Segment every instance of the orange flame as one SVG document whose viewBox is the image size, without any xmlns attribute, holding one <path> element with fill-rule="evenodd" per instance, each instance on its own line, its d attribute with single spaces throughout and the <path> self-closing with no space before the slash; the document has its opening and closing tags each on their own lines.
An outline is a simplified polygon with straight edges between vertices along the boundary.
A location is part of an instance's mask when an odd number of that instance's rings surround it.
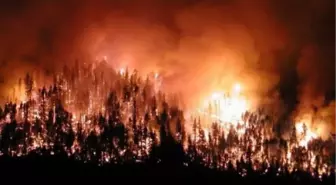
<svg viewBox="0 0 336 185">
<path fill-rule="evenodd" d="M 205 100 L 205 105 L 209 105 L 213 110 L 208 110 L 207 114 L 211 115 L 211 117 L 225 123 L 231 123 L 236 124 L 242 121 L 241 118 L 242 114 L 248 110 L 248 106 L 247 102 L 243 96 L 241 96 L 241 90 L 242 88 L 240 84 L 236 83 L 233 87 L 231 93 L 220 92 L 216 92 L 212 93 L 211 97 Z M 207 111 L 203 111 L 201 112 L 205 112 Z"/>
</svg>

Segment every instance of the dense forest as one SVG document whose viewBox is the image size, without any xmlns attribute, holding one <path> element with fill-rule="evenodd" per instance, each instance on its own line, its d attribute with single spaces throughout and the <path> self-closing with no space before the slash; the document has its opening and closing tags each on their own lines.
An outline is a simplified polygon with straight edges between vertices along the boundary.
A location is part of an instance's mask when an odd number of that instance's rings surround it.
<svg viewBox="0 0 336 185">
<path fill-rule="evenodd" d="M 65 66 L 60 72 L 54 75 L 51 83 L 41 85 L 33 74 L 27 74 L 24 78 L 19 79 L 12 97 L 8 97 L 8 102 L 0 110 L 0 124 L 1 130 L 0 149 L 2 157 L 19 158 L 30 155 L 57 156 L 61 155 L 74 161 L 102 166 L 113 164 L 117 165 L 142 164 L 167 164 L 187 167 L 194 166 L 226 172 L 235 171 L 241 176 L 246 176 L 251 173 L 263 175 L 270 174 L 277 176 L 286 176 L 301 172 L 319 180 L 334 175 L 334 151 L 330 149 L 336 143 L 332 137 L 327 140 L 316 138 L 304 144 L 300 143 L 300 138 L 304 138 L 307 133 L 307 127 L 303 124 L 302 132 L 298 132 L 297 128 L 293 126 L 289 141 L 277 135 L 277 128 L 272 124 L 272 117 L 265 114 L 262 110 L 255 112 L 247 112 L 242 115 L 242 122 L 235 124 L 229 124 L 214 120 L 208 128 L 203 127 L 201 117 L 187 118 L 179 104 L 179 99 L 174 95 L 166 95 L 158 89 L 159 77 L 155 74 L 151 74 L 145 77 L 140 76 L 136 71 L 131 72 L 127 69 L 120 71 L 111 70 L 104 61 L 94 64 L 79 64 L 69 67 Z"/>
</svg>

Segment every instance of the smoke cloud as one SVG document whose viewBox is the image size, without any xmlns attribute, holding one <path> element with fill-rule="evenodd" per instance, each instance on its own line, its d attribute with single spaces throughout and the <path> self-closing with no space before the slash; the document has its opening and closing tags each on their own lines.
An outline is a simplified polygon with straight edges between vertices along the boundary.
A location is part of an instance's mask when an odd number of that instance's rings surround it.
<svg viewBox="0 0 336 185">
<path fill-rule="evenodd" d="M 215 1 L 195 1 L 191 0 L 177 1 L 150 0 L 142 1 L 103 0 L 95 1 L 51 1 L 2 1 L 0 7 L 0 69 L 2 100 L 8 95 L 10 85 L 27 71 L 42 71 L 46 75 L 64 64 L 72 63 L 77 59 L 82 62 L 93 61 L 106 56 L 110 65 L 117 68 L 126 67 L 135 68 L 144 73 L 151 71 L 159 72 L 163 78 L 165 90 L 169 92 L 180 92 L 188 104 L 192 105 L 211 91 L 230 87 L 236 82 L 242 83 L 244 91 L 252 98 L 254 104 L 264 105 L 277 103 L 276 110 L 285 109 L 284 105 L 293 104 L 294 115 L 301 115 L 311 104 L 322 110 L 325 95 L 332 94 L 327 104 L 334 99 L 335 80 L 334 47 L 334 1 L 320 1 L 316 0 L 288 2 L 274 0 L 268 1 Z M 290 101 L 283 97 L 294 96 Z M 293 79 L 297 79 L 297 83 L 293 83 Z M 318 104 L 314 103 L 322 98 Z M 299 102 L 297 106 L 295 99 Z"/>
<path fill-rule="evenodd" d="M 335 133 L 335 65 L 334 61 L 335 57 L 335 38 L 334 34 L 335 30 L 334 26 L 335 24 L 335 6 L 334 2 L 321 2 L 319 3 L 313 1 L 309 2 L 310 7 L 307 11 L 311 12 L 308 16 L 302 19 L 301 28 L 303 30 L 312 30 L 304 34 L 301 37 L 302 42 L 304 43 L 301 48 L 297 65 L 297 71 L 299 79 L 299 83 L 297 87 L 298 97 L 299 103 L 294 114 L 297 120 L 304 122 L 321 135 L 321 136 L 326 137 L 331 133 Z"/>
</svg>

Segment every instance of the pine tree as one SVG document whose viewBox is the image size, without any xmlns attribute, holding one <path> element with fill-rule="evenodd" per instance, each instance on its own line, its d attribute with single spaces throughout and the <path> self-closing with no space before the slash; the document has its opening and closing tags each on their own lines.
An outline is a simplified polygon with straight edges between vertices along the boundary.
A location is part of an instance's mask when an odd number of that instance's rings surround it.
<svg viewBox="0 0 336 185">
<path fill-rule="evenodd" d="M 291 134 L 290 141 L 292 145 L 297 143 L 297 131 L 295 125 L 293 125 Z"/>
<path fill-rule="evenodd" d="M 303 123 L 303 136 L 304 138 L 307 134 L 307 127 L 305 123 Z"/>
<path fill-rule="evenodd" d="M 218 144 L 219 131 L 219 127 L 217 123 L 215 122 L 212 123 L 212 128 L 213 142 L 214 146 L 217 146 Z"/>
<path fill-rule="evenodd" d="M 1 106 L 0 108 L 0 120 L 4 118 L 5 114 L 4 116 L 4 112 Z"/>
<path fill-rule="evenodd" d="M 205 133 L 203 129 L 199 127 L 199 139 L 197 143 L 198 146 L 201 152 L 202 159 L 203 158 L 205 157 L 207 153 L 206 151 L 207 147 L 206 147 L 207 145 Z"/>
<path fill-rule="evenodd" d="M 235 145 L 237 142 L 237 134 L 233 127 L 231 125 L 231 127 L 229 131 L 228 137 L 227 138 L 229 147 L 235 146 Z"/>
<path fill-rule="evenodd" d="M 222 133 L 219 137 L 219 146 L 218 146 L 221 153 L 223 153 L 227 145 L 227 142 L 226 141 L 224 132 L 222 132 Z"/>
<path fill-rule="evenodd" d="M 191 136 L 188 136 L 187 144 L 188 148 L 187 151 L 187 155 L 188 153 L 190 157 L 193 158 L 195 154 L 195 150 L 193 150 L 194 148 L 194 143 L 192 141 Z"/>
<path fill-rule="evenodd" d="M 39 95 L 40 105 L 39 107 L 41 120 L 44 122 L 46 121 L 47 103 L 46 90 L 44 86 L 41 91 L 41 89 L 40 88 Z"/>
<path fill-rule="evenodd" d="M 195 118 L 194 120 L 192 129 L 194 137 L 193 140 L 195 143 L 197 139 L 197 129 L 198 131 L 197 126 L 197 122 Z"/>
<path fill-rule="evenodd" d="M 33 78 L 27 73 L 24 80 L 25 84 L 25 89 L 27 97 L 29 101 L 31 100 L 33 87 Z"/>
</svg>

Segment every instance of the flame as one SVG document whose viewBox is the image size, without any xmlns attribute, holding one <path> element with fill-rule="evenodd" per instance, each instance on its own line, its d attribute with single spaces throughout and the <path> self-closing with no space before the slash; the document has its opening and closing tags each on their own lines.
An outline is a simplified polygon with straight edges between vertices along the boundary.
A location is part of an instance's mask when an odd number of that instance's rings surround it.
<svg viewBox="0 0 336 185">
<path fill-rule="evenodd" d="M 303 147 L 307 147 L 308 143 L 312 140 L 317 138 L 318 136 L 317 134 L 313 132 L 311 128 L 302 122 L 298 122 L 300 123 L 296 123 L 295 127 L 296 127 L 297 134 L 299 137 L 299 145 Z M 306 132 L 304 126 L 304 125 L 306 125 Z"/>
<path fill-rule="evenodd" d="M 157 72 L 154 73 L 154 77 L 156 80 L 159 76 L 159 73 Z"/>
<path fill-rule="evenodd" d="M 125 68 L 120 68 L 119 71 L 120 74 L 123 75 L 125 74 Z"/>
<path fill-rule="evenodd" d="M 241 96 L 241 86 L 239 83 L 235 83 L 232 89 L 232 93 L 225 93 L 225 91 L 213 92 L 209 98 L 205 100 L 205 105 L 206 105 L 210 106 L 212 110 L 208 110 L 207 115 L 211 115 L 211 117 L 216 119 L 224 123 L 231 123 L 236 124 L 242 121 L 241 118 L 243 113 L 247 111 L 248 110 L 248 106 L 247 102 L 243 96 Z M 204 107 L 203 110 L 205 109 Z"/>
<path fill-rule="evenodd" d="M 241 91 L 241 85 L 238 83 L 237 82 L 234 86 L 234 93 L 235 91 L 238 95 Z"/>
<path fill-rule="evenodd" d="M 214 163 L 205 152 L 209 151 L 212 146 L 215 150 L 214 151 L 222 163 L 215 166 L 221 168 L 227 168 L 229 161 L 247 160 L 247 148 L 249 148 L 254 170 L 257 170 L 262 168 L 257 161 L 265 161 L 269 167 L 270 163 L 268 161 L 273 154 L 269 154 L 272 149 L 264 147 L 265 142 L 268 137 L 268 131 L 267 124 L 260 124 L 263 115 L 245 114 L 246 112 L 250 112 L 250 104 L 244 96 L 244 86 L 239 83 L 234 83 L 229 90 L 218 90 L 208 94 L 197 114 L 206 118 L 201 120 L 202 126 L 197 131 L 187 132 L 195 144 L 197 151 L 204 159 L 205 164 L 213 167 Z M 79 132 L 79 125 L 86 138 L 91 131 L 100 136 L 104 131 L 100 124 L 106 124 L 98 122 L 94 115 L 99 112 L 108 117 L 109 113 L 103 102 L 106 100 L 100 96 L 107 96 L 108 88 L 103 88 L 105 81 L 95 89 L 87 83 L 88 79 L 80 77 L 78 80 L 80 85 L 72 87 L 66 85 L 61 87 L 65 95 L 64 108 L 72 114 L 70 125 L 62 127 L 62 132 L 67 132 L 70 126 L 76 134 Z M 318 129 L 313 129 L 308 119 L 302 119 L 295 124 L 297 139 L 294 143 L 288 143 L 292 146 L 282 151 L 278 159 L 281 161 L 282 168 L 277 170 L 280 174 L 283 168 L 287 168 L 289 172 L 297 170 L 297 165 L 301 165 L 304 170 L 311 170 L 309 166 L 318 168 L 317 174 L 324 174 L 328 172 L 328 165 L 318 161 L 316 157 L 319 154 L 309 148 L 311 141 L 318 138 Z M 42 105 L 53 112 L 53 122 L 55 124 L 56 114 L 63 114 L 56 111 L 56 107 L 52 102 L 53 96 L 51 95 L 45 99 L 41 99 L 41 95 L 35 87 L 32 93 L 31 100 L 24 100 L 33 102 L 28 111 L 28 121 L 40 120 L 44 122 L 42 118 L 46 117 L 45 112 Z M 52 148 L 54 144 L 54 140 L 48 141 L 46 126 L 42 125 L 42 130 L 38 133 L 34 134 L 35 131 L 29 136 L 33 142 L 29 144 L 27 152 L 46 146 Z M 138 144 L 130 148 L 135 156 L 137 160 L 149 155 L 151 143 L 160 143 L 160 137 L 151 138 L 147 137 L 142 139 Z M 123 123 L 128 126 L 126 119 L 134 114 L 132 110 L 132 99 L 126 101 L 119 101 L 121 117 Z M 72 146 L 66 148 L 68 155 L 74 155 L 84 160 L 90 160 L 91 156 L 80 155 L 76 152 L 81 152 L 82 146 L 77 137 Z M 77 108 L 77 103 L 82 101 L 83 96 L 76 96 L 76 89 L 83 84 L 88 84 L 86 87 L 88 92 L 88 105 L 83 108 Z M 154 88 L 152 93 L 158 96 L 155 92 L 160 88 L 162 75 L 153 71 L 151 78 Z M 106 163 L 111 162 L 115 162 L 117 156 L 104 150 L 102 157 L 101 162 Z M 130 86 L 130 81 L 126 79 L 125 68 L 120 68 L 117 72 L 121 74 L 120 84 L 124 86 Z M 297 149 L 303 150 L 307 155 L 303 162 L 298 164 L 297 158 L 302 154 L 295 152 Z M 130 98 L 139 98 L 138 101 L 144 103 L 145 107 L 139 107 L 139 114 L 143 114 L 148 107 L 140 96 L 134 96 Z M 0 126 L 13 121 L 9 112 L 4 120 L 0 120 Z M 23 121 L 24 111 L 17 105 L 18 114 L 16 119 Z M 112 141 L 120 156 L 125 156 L 125 149 L 117 149 L 117 141 Z M 13 155 L 25 155 L 19 148 L 11 151 Z M 160 107 L 150 116 L 153 122 L 160 111 Z M 206 120 L 215 127 L 210 128 L 202 123 Z M 230 144 L 222 151 L 218 150 L 223 143 L 223 140 L 225 145 Z M 149 126 L 155 134 L 159 136 L 158 130 Z M 145 86 L 140 82 L 140 87 L 143 91 Z M 268 168 L 262 170 L 267 174 Z M 234 136 L 228 135 L 231 130 Z M 244 171 L 240 175 L 247 175 Z M 242 117 L 248 117 L 253 119 L 246 119 Z M 214 135 L 215 129 L 218 136 Z M 25 96 L 24 92 L 19 95 Z M 144 123 L 141 119 L 139 123 Z M 93 155 L 97 155 L 95 150 Z M 119 97 L 122 97 L 118 91 Z"/>
</svg>

